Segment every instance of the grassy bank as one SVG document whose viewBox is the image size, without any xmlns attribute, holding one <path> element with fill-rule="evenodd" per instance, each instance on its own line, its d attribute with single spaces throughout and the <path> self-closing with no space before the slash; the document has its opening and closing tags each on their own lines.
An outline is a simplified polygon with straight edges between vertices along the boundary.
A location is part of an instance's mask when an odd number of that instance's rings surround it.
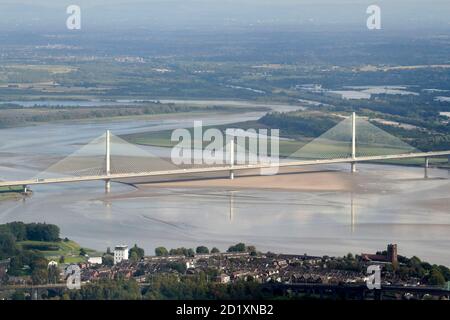
<svg viewBox="0 0 450 320">
<path fill-rule="evenodd" d="M 20 193 L 24 191 L 23 187 L 19 186 L 15 186 L 11 187 L 0 187 L 0 194 L 9 193 Z"/>
<path fill-rule="evenodd" d="M 24 189 L 20 186 L 15 186 L 13 187 L 0 187 L 0 201 L 11 200 L 17 200 L 22 198 L 23 196 Z"/>
<path fill-rule="evenodd" d="M 33 250 L 39 251 L 45 258 L 49 260 L 53 260 L 59 262 L 61 256 L 64 256 L 64 263 L 75 263 L 84 262 L 87 260 L 86 257 L 80 256 L 80 250 L 82 247 L 77 243 L 71 240 L 63 240 L 61 241 L 54 241 L 50 242 L 42 241 L 22 241 L 17 244 L 24 249 Z M 91 249 L 83 248 L 89 256 L 103 255 Z"/>
</svg>

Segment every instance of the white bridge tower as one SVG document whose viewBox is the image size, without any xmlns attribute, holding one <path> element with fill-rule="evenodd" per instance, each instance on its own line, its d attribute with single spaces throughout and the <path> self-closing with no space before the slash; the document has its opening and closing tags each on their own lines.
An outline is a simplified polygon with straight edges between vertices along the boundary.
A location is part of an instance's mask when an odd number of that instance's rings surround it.
<svg viewBox="0 0 450 320">
<path fill-rule="evenodd" d="M 105 165 L 106 176 L 109 176 L 111 173 L 111 161 L 110 142 L 110 132 L 111 131 L 107 130 L 105 135 L 106 145 Z M 105 192 L 108 193 L 110 192 L 111 188 L 111 183 L 110 179 L 105 179 Z"/>
<path fill-rule="evenodd" d="M 352 114 L 352 152 L 351 156 L 354 161 L 356 158 L 356 114 L 354 111 Z M 356 162 L 352 162 L 351 165 L 351 172 L 354 173 L 356 172 Z"/>
</svg>

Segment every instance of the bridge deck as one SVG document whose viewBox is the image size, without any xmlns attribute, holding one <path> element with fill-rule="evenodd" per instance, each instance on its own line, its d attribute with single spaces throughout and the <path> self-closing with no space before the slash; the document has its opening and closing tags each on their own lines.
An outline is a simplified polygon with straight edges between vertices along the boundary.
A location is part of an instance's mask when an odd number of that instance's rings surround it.
<svg viewBox="0 0 450 320">
<path fill-rule="evenodd" d="M 65 183 L 106 180 L 115 180 L 129 178 L 164 176 L 189 174 L 215 172 L 224 172 L 232 170 L 234 171 L 254 169 L 264 169 L 278 167 L 302 166 L 347 163 L 353 163 L 399 159 L 424 158 L 431 157 L 450 156 L 450 151 L 439 151 L 437 152 L 407 153 L 406 154 L 388 155 L 370 156 L 353 158 L 327 159 L 311 160 L 291 161 L 287 162 L 244 165 L 224 166 L 200 168 L 167 170 L 146 172 L 124 173 L 105 175 L 70 177 L 53 178 L 43 179 L 35 179 L 12 181 L 0 181 L 0 187 L 5 187 L 48 184 Z"/>
</svg>

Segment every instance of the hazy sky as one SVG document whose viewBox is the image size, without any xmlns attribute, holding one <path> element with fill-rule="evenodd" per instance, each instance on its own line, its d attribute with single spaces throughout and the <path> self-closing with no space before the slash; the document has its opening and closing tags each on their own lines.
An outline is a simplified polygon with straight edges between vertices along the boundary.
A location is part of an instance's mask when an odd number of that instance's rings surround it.
<svg viewBox="0 0 450 320">
<path fill-rule="evenodd" d="M 351 25 L 364 28 L 367 17 L 366 9 L 369 4 L 378 4 L 382 10 L 382 27 L 387 28 L 409 28 L 414 29 L 426 26 L 431 27 L 450 28 L 450 0 L 444 0 L 289 0 L 127 0 L 0 0 L 0 27 L 4 30 L 54 29 L 65 28 L 66 12 L 67 5 L 76 4 L 82 8 L 82 28 L 133 28 L 137 27 L 148 28 L 185 28 L 207 26 L 217 27 L 255 25 L 266 26 L 289 25 Z"/>
</svg>

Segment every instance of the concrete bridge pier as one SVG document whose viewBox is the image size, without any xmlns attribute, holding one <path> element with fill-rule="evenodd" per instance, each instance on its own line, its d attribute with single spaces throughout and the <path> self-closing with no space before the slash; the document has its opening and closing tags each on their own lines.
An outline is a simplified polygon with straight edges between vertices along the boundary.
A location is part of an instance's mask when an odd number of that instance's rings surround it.
<svg viewBox="0 0 450 320">
<path fill-rule="evenodd" d="M 357 163 L 353 162 L 351 164 L 351 173 L 356 173 L 356 164 Z"/>
<path fill-rule="evenodd" d="M 111 189 L 111 182 L 108 178 L 106 181 L 105 179 L 105 193 L 110 193 Z"/>
<path fill-rule="evenodd" d="M 425 157 L 424 170 L 424 178 L 427 179 L 428 177 L 429 160 L 429 158 L 427 157 Z"/>
<path fill-rule="evenodd" d="M 27 185 L 23 185 L 23 193 L 27 193 L 28 191 L 28 186 Z"/>
</svg>

